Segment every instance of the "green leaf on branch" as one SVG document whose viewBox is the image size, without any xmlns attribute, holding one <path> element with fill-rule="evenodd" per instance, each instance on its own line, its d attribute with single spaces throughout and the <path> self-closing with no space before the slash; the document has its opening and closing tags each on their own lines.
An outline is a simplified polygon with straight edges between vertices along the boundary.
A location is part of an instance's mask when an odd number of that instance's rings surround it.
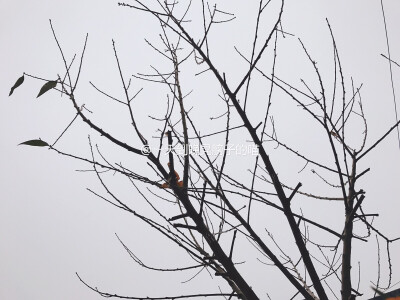
<svg viewBox="0 0 400 300">
<path fill-rule="evenodd" d="M 21 143 L 18 145 L 25 145 L 41 147 L 49 146 L 45 141 L 38 139 L 34 139 L 36 140 L 29 140 Z"/>
<path fill-rule="evenodd" d="M 40 97 L 42 95 L 48 91 L 56 87 L 57 83 L 57 80 L 53 81 L 49 81 L 44 84 L 40 90 L 39 93 L 36 98 Z"/>
<path fill-rule="evenodd" d="M 18 88 L 24 81 L 24 75 L 23 75 L 19 78 L 18 79 L 13 86 L 10 91 L 9 96 L 11 96 L 16 88 Z"/>
</svg>

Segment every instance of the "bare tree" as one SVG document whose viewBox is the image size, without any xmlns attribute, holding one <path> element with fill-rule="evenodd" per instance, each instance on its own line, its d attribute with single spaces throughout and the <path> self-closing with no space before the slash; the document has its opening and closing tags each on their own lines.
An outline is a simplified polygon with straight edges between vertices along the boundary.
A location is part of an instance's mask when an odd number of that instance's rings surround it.
<svg viewBox="0 0 400 300">
<path fill-rule="evenodd" d="M 123 106 L 136 139 L 122 139 L 91 117 L 92 108 L 85 105 L 77 92 L 88 40 L 87 36 L 79 58 L 68 59 L 50 21 L 51 28 L 65 67 L 56 80 L 49 80 L 25 73 L 12 88 L 10 94 L 28 77 L 45 82 L 37 97 L 53 89 L 68 98 L 77 113 L 72 121 L 52 144 L 42 140 L 32 140 L 22 143 L 33 146 L 44 146 L 61 155 L 80 160 L 90 165 L 103 188 L 103 192 L 90 190 L 94 195 L 141 220 L 187 253 L 194 263 L 189 267 L 168 269 L 145 264 L 121 238 L 117 238 L 134 261 L 144 268 L 162 272 L 192 270 L 207 271 L 213 278 L 227 282 L 223 290 L 212 293 L 195 292 L 190 295 L 170 295 L 145 299 L 170 299 L 212 297 L 251 299 L 266 298 L 252 284 L 246 271 L 247 262 L 237 261 L 236 257 L 247 257 L 248 245 L 257 250 L 260 257 L 258 269 L 250 272 L 262 276 L 265 268 L 276 268 L 296 292 L 290 299 L 353 299 L 363 294 L 353 278 L 358 271 L 352 268 L 353 240 L 366 244 L 385 241 L 388 258 L 388 289 L 392 284 L 391 243 L 397 240 L 388 237 L 372 225 L 376 215 L 364 211 L 362 205 L 367 198 L 366 191 L 356 183 L 371 170 L 359 164 L 400 124 L 395 122 L 377 141 L 368 141 L 367 121 L 363 110 L 361 87 L 347 78 L 343 70 L 333 32 L 327 20 L 327 28 L 332 40 L 334 76 L 332 82 L 324 79 L 310 49 L 299 39 L 303 54 L 313 70 L 314 81 L 301 80 L 301 88 L 287 81 L 276 73 L 279 40 L 294 37 L 284 30 L 282 19 L 284 2 L 259 1 L 253 41 L 250 54 L 236 47 L 237 56 L 246 67 L 245 72 L 223 73 L 212 55 L 212 31 L 219 26 L 229 27 L 235 15 L 204 2 L 180 4 L 174 1 L 156 1 L 151 3 L 136 1 L 119 5 L 148 15 L 159 23 L 160 33 L 158 41 L 146 40 L 148 48 L 164 60 L 160 67 L 152 66 L 152 72 L 127 76 L 119 57 L 116 42 L 111 42 L 124 98 L 112 96 L 106 90 L 90 83 L 99 94 L 110 101 L 110 108 Z M 127 150 L 130 158 L 146 163 L 139 168 L 129 162 L 112 162 L 106 152 L 89 138 L 91 156 L 85 157 L 65 152 L 55 146 L 75 120 L 82 120 L 93 131 L 119 149 Z M 324 154 L 310 156 L 313 143 L 305 141 L 305 146 L 278 138 L 279 128 L 275 121 L 295 127 L 304 117 L 312 126 L 311 130 L 323 138 Z M 302 183 L 292 184 L 278 175 L 281 165 L 270 157 L 272 151 L 281 151 L 289 159 L 295 159 L 304 165 L 300 176 L 317 178 L 310 189 L 302 189 Z M 339 232 L 299 208 L 304 197 L 342 207 L 342 213 L 334 218 L 342 221 Z M 143 122 L 135 103 L 142 90 L 138 84 L 147 85 L 164 93 L 163 99 L 148 105 L 163 103 L 163 116 L 149 116 L 150 121 Z M 210 91 L 195 94 L 208 108 L 206 117 L 212 120 L 213 132 L 201 122 L 202 116 L 188 102 L 191 96 L 191 85 L 198 81 L 205 82 Z M 120 197 L 108 182 L 108 174 L 117 174 L 129 181 L 135 193 L 135 199 Z M 272 113 L 271 105 L 283 97 L 299 108 L 295 117 Z M 126 296 L 99 290 L 77 275 L 82 282 L 101 296 L 129 299 L 144 299 L 138 295 Z M 148 203 L 155 213 L 150 216 L 139 213 L 135 208 L 140 198 Z M 281 216 L 280 227 L 271 229 L 268 216 L 275 212 Z M 256 85 L 262 85 L 265 95 L 251 93 Z M 148 136 L 150 123 L 157 127 L 156 135 Z M 237 165 L 245 165 L 249 173 L 244 176 Z M 290 239 L 291 249 L 281 244 L 281 239 Z M 209 107 L 218 107 L 218 115 Z M 381 288 L 378 276 L 376 287 Z M 299 173 L 294 168 L 288 172 Z M 217 88 L 220 92 L 211 96 Z"/>
</svg>

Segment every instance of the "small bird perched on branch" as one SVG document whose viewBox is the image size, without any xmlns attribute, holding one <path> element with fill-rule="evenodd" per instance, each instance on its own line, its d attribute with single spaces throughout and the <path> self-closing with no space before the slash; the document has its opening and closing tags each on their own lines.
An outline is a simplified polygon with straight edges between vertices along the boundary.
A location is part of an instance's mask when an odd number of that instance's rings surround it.
<svg viewBox="0 0 400 300">
<path fill-rule="evenodd" d="M 178 173 L 174 170 L 175 175 L 177 183 L 178 188 L 179 187 L 183 187 L 183 181 L 179 181 L 180 177 Z M 162 184 L 162 188 L 170 188 L 170 183 L 172 179 L 173 178 L 169 177 L 166 182 Z M 168 163 L 168 167 L 170 167 L 170 163 Z"/>
</svg>

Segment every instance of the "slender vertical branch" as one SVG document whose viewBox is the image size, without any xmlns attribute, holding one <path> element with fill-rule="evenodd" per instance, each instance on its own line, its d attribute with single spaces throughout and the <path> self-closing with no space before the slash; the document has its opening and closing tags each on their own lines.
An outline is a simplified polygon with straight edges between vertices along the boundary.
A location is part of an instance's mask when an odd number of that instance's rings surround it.
<svg viewBox="0 0 400 300">
<path fill-rule="evenodd" d="M 396 96 L 395 91 L 393 78 L 392 63 L 390 49 L 389 43 L 388 32 L 386 23 L 385 10 L 384 12 L 383 0 L 380 1 L 382 11 L 384 26 L 386 41 L 388 57 L 389 68 L 391 84 L 393 99 L 396 122 L 396 123 L 399 121 L 398 116 L 397 107 Z M 399 145 L 399 150 L 400 148 L 400 130 L 398 126 L 397 129 L 397 134 Z"/>
</svg>

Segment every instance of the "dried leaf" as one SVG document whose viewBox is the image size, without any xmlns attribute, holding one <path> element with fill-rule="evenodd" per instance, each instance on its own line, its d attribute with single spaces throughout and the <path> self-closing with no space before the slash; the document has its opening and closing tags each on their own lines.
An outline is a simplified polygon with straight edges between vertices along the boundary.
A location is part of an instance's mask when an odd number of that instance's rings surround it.
<svg viewBox="0 0 400 300">
<path fill-rule="evenodd" d="M 29 140 L 21 143 L 18 145 L 24 145 L 35 146 L 40 147 L 49 146 L 45 141 L 38 139 L 34 139 L 36 140 Z"/>
<path fill-rule="evenodd" d="M 14 90 L 20 86 L 24 81 L 24 75 L 21 76 L 21 77 L 17 79 L 17 80 L 11 89 L 9 95 L 10 97 L 13 94 Z"/>
<path fill-rule="evenodd" d="M 37 94 L 37 98 L 53 88 L 55 88 L 57 84 L 57 80 L 53 81 L 49 81 L 44 84 L 40 90 L 38 96 Z"/>
</svg>

